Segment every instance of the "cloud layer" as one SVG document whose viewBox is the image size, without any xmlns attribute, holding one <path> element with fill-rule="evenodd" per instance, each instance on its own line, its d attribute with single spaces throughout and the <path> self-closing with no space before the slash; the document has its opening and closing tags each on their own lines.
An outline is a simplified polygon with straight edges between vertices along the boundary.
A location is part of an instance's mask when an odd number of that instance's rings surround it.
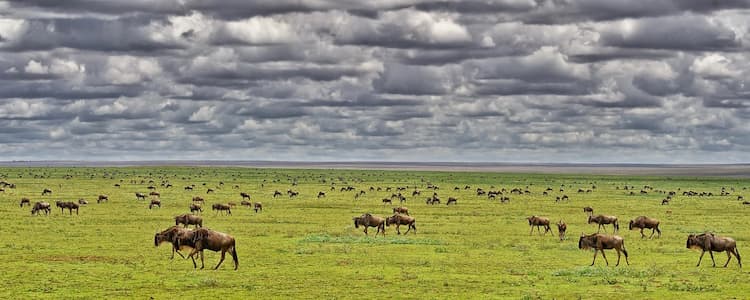
<svg viewBox="0 0 750 300">
<path fill-rule="evenodd" d="M 0 160 L 80 159 L 95 160 L 194 159 L 278 160 L 476 161 L 685 163 L 704 162 L 736 163 L 750 160 L 750 55 L 750 1 L 661 0 L 628 2 L 609 0 L 454 0 L 434 1 L 412 0 L 362 1 L 339 0 L 215 1 L 171 0 L 159 1 L 21 0 L 0 2 Z"/>
</svg>

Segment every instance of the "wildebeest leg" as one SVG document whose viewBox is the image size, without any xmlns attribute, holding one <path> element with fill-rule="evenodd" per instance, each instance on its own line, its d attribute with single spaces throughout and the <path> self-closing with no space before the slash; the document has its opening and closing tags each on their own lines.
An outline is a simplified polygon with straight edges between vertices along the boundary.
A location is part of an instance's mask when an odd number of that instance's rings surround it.
<svg viewBox="0 0 750 300">
<path fill-rule="evenodd" d="M 600 249 L 600 250 L 602 254 L 602 255 L 605 260 L 606 265 L 608 266 L 608 261 L 607 259 L 603 248 Z"/>
<path fill-rule="evenodd" d="M 621 256 L 620 249 L 616 248 L 615 249 L 617 253 L 618 257 L 617 261 L 616 266 L 619 266 Z"/>
<path fill-rule="evenodd" d="M 219 262 L 214 269 L 215 270 L 217 270 L 220 265 L 221 265 L 225 258 L 225 256 L 226 250 L 222 250 L 221 253 L 221 257 Z"/>
<path fill-rule="evenodd" d="M 364 226 L 365 228 L 364 227 L 364 232 L 367 236 L 368 234 L 368 229 L 367 231 L 368 227 L 369 226 Z"/>
<path fill-rule="evenodd" d="M 652 233 L 649 238 L 651 238 L 649 239 L 653 238 L 654 233 L 655 235 L 656 228 L 652 228 Z"/>
<path fill-rule="evenodd" d="M 533 225 L 529 227 L 531 228 L 530 232 L 530 235 L 534 234 L 533 233 L 534 226 Z"/>
<path fill-rule="evenodd" d="M 204 269 L 204 253 L 202 249 L 200 252 L 200 257 L 202 266 L 201 269 Z"/>
<path fill-rule="evenodd" d="M 591 266 L 593 266 L 595 262 L 598 252 L 596 249 L 595 252 L 592 263 L 591 262 Z"/>
<path fill-rule="evenodd" d="M 701 260 L 702 262 L 702 257 L 703 257 L 706 251 L 704 250 L 703 250 L 699 258 L 699 260 L 696 266 L 696 267 L 700 266 Z"/>
<path fill-rule="evenodd" d="M 658 238 L 662 237 L 661 236 L 661 231 L 657 226 L 655 229 L 658 233 Z"/>
<path fill-rule="evenodd" d="M 727 252 L 728 259 L 725 264 L 724 266 L 725 268 L 727 267 L 729 262 L 731 259 L 731 251 L 729 250 L 725 251 Z"/>
<path fill-rule="evenodd" d="M 194 248 L 188 256 L 190 258 L 191 258 L 194 265 L 194 268 L 197 268 L 197 265 L 195 261 L 194 255 L 198 253 L 197 248 Z"/>
<path fill-rule="evenodd" d="M 404 235 L 408 234 L 408 231 L 409 233 L 412 227 L 411 224 L 407 224 L 407 230 L 404 234 Z"/>
<path fill-rule="evenodd" d="M 396 225 L 397 233 L 398 235 L 402 234 L 400 232 L 399 226 L 400 228 L 400 224 L 398 224 Z"/>
<path fill-rule="evenodd" d="M 716 266 L 715 263 L 714 257 L 711 250 L 709 250 L 709 254 L 710 254 L 712 260 L 713 266 L 714 267 Z"/>
<path fill-rule="evenodd" d="M 640 231 L 642 238 L 646 237 L 645 236 L 643 233 L 643 229 L 645 228 L 641 228 Z"/>
</svg>

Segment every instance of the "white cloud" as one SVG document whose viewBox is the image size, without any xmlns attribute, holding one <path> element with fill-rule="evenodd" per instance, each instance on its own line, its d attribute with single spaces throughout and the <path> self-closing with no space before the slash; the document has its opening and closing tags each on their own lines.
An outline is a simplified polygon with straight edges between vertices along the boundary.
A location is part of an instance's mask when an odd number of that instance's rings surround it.
<svg viewBox="0 0 750 300">
<path fill-rule="evenodd" d="M 162 71 L 162 70 L 157 60 L 153 58 L 147 58 L 131 56 L 111 56 L 107 58 L 106 70 L 104 73 L 104 78 L 113 84 L 133 84 L 148 80 L 154 80 Z"/>
</svg>

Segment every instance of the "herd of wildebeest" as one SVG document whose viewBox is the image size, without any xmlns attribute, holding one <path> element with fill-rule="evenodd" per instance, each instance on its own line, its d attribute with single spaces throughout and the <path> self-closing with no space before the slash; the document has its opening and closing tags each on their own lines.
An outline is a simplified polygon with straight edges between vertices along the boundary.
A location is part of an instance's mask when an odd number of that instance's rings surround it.
<svg viewBox="0 0 750 300">
<path fill-rule="evenodd" d="M 228 234 L 203 227 L 203 218 L 199 215 L 203 212 L 204 198 L 200 196 L 194 196 L 188 208 L 190 212 L 173 217 L 176 224 L 154 235 L 154 246 L 164 243 L 172 244 L 172 259 L 175 253 L 184 258 L 191 258 L 195 269 L 197 267 L 195 256 L 200 254 L 201 270 L 204 266 L 203 259 L 203 251 L 207 249 L 213 251 L 221 252 L 221 257 L 214 269 L 219 268 L 228 252 L 232 255 L 235 271 L 238 267 L 238 260 L 234 237 Z M 602 254 L 607 265 L 608 263 L 604 250 L 614 249 L 618 255 L 617 266 L 620 262 L 621 252 L 625 257 L 626 263 L 629 264 L 628 255 L 623 237 L 616 235 L 619 230 L 618 217 L 604 214 L 594 215 L 594 209 L 589 206 L 583 208 L 588 224 L 597 224 L 597 233 L 580 235 L 578 242 L 579 249 L 594 249 L 594 256 L 591 266 L 595 263 L 598 253 Z M 386 228 L 395 225 L 397 234 L 401 235 L 400 226 L 404 224 L 407 228 L 405 235 L 410 232 L 417 233 L 416 220 L 405 206 L 392 207 L 392 216 L 382 217 L 367 213 L 352 218 L 355 228 L 363 227 L 365 235 L 368 235 L 368 227 L 373 227 L 377 229 L 376 235 L 385 235 Z M 728 257 L 724 267 L 728 265 L 733 255 L 741 268 L 741 259 L 734 239 L 717 235 L 711 232 L 687 235 L 686 247 L 702 250 L 697 266 L 699 266 L 705 253 L 709 252 L 715 268 L 713 252 L 726 252 Z M 430 190 L 433 195 L 424 198 L 427 205 L 440 204 L 439 187 L 428 182 L 425 186 L 369 187 L 369 193 L 387 193 L 391 195 L 382 199 L 383 205 L 393 204 L 394 199 L 402 203 L 407 202 L 408 190 L 413 198 L 420 196 L 425 191 Z M 529 188 L 497 189 L 492 185 L 489 191 L 476 187 L 476 196 L 509 204 L 512 195 L 531 195 Z M 647 238 L 661 237 L 660 220 L 645 216 L 639 216 L 629 221 L 628 230 L 640 230 L 641 238 L 645 238 L 644 230 L 650 229 L 652 234 Z M 541 236 L 552 232 L 550 218 L 535 215 L 526 218 L 531 230 L 529 234 L 533 235 L 534 227 Z M 31 215 L 50 214 L 52 209 L 51 204 L 45 201 L 39 201 L 32 204 L 28 196 L 20 199 L 20 206 L 31 206 Z M 66 208 L 71 216 L 74 210 L 79 215 L 79 208 L 88 204 L 86 200 L 80 199 L 76 201 L 56 201 L 55 205 L 63 214 Z M 637 194 L 659 193 L 667 195 L 661 201 L 661 205 L 668 205 L 677 192 L 657 190 L 645 185 Z M 367 193 L 366 189 L 361 189 L 350 185 L 339 189 L 332 183 L 329 192 L 354 193 L 355 200 Z M 247 206 L 257 213 L 262 211 L 263 205 L 259 202 L 250 202 L 251 196 L 245 192 L 239 192 L 241 206 Z M 148 208 L 161 207 L 160 194 L 153 185 L 153 181 L 149 181 L 150 199 Z M 213 212 L 231 215 L 235 202 L 211 204 Z M 556 223 L 560 241 L 566 240 L 567 224 L 562 220 Z M 16 188 L 16 184 L 2 180 L 0 184 L 0 192 Z M 684 191 L 683 196 L 711 197 L 712 193 Z M 629 195 L 635 195 L 635 187 L 626 185 L 622 189 Z M 448 197 L 445 205 L 457 205 L 459 200 L 455 197 Z M 285 194 L 290 198 L 298 197 L 300 192 L 289 189 Z M 555 197 L 554 202 L 570 201 L 570 196 L 564 195 Z M 135 192 L 136 200 L 147 200 L 147 193 Z M 109 202 L 109 195 L 98 195 L 97 203 Z M 597 188 L 594 184 L 590 189 L 579 189 L 577 193 L 590 193 Z M 51 196 L 52 190 L 44 187 L 41 196 Z M 276 189 L 270 197 L 276 198 L 285 195 Z M 730 190 L 722 187 L 721 196 L 730 195 Z M 542 196 L 550 196 L 552 189 L 548 188 L 542 192 Z M 184 186 L 184 190 L 193 192 L 196 185 Z M 317 199 L 326 197 L 326 191 L 317 192 Z M 161 185 L 166 188 L 173 187 L 169 182 L 163 181 Z M 606 234 L 606 225 L 612 226 L 612 234 Z M 179 251 L 187 249 L 191 251 L 186 257 Z M 206 194 L 214 193 L 215 188 L 206 188 Z M 565 185 L 561 185 L 559 192 L 564 192 Z M 744 200 L 744 196 L 737 196 L 738 201 Z M 223 187 L 224 183 L 220 182 L 216 189 Z M 232 189 L 239 190 L 239 185 L 234 185 Z M 467 185 L 462 190 L 468 190 L 472 187 Z M 750 204 L 748 201 L 743 201 L 744 206 Z M 456 186 L 454 192 L 462 189 Z M 195 229 L 187 228 L 193 224 Z M 297 186 L 296 180 L 291 186 Z M 666 212 L 671 215 L 671 209 Z M 115 187 L 121 186 L 118 182 Z M 137 183 L 134 179 L 131 183 Z"/>
</svg>

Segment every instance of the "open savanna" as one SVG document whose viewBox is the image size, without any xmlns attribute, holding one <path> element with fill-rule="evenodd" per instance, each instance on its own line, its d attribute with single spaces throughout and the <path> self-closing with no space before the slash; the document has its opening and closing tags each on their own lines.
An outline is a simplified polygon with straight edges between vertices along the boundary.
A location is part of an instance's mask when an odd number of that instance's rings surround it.
<svg viewBox="0 0 750 300">
<path fill-rule="evenodd" d="M 315 298 L 332 299 L 417 298 L 421 299 L 462 298 L 590 299 L 595 298 L 686 298 L 707 299 L 746 298 L 750 293 L 750 276 L 733 261 L 725 269 L 726 253 L 714 253 L 718 267 L 713 269 L 707 253 L 700 268 L 695 266 L 700 252 L 685 248 L 687 234 L 711 231 L 736 239 L 741 256 L 750 253 L 750 219 L 738 196 L 750 196 L 748 179 L 729 178 L 661 177 L 362 170 L 311 170 L 205 167 L 0 168 L 0 178 L 17 186 L 0 194 L 0 256 L 3 284 L 0 294 L 3 299 L 126 298 Z M 240 268 L 235 272 L 230 258 L 217 271 L 211 270 L 220 259 L 217 252 L 205 251 L 206 270 L 195 270 L 190 260 L 170 259 L 170 245 L 154 246 L 154 234 L 175 224 L 173 217 L 187 212 L 193 196 L 205 197 L 204 226 L 236 237 Z M 608 267 L 600 255 L 591 268 L 592 250 L 578 250 L 579 234 L 596 232 L 596 226 L 587 224 L 583 206 L 593 206 L 595 214 L 617 215 L 631 263 L 614 267 L 618 255 L 607 249 Z M 394 205 L 385 205 L 380 201 L 406 185 L 407 208 L 416 219 L 417 233 L 398 236 L 394 226 L 387 229 L 386 236 L 366 236 L 353 226 L 352 217 L 368 212 L 388 217 Z M 21 197 L 31 198 L 31 202 L 86 199 L 91 203 L 72 216 L 53 207 L 51 215 L 31 216 L 29 207 L 18 207 Z M 556 234 L 530 235 L 526 218 L 535 214 L 568 223 L 568 240 L 559 241 Z M 642 239 L 637 231 L 628 231 L 628 221 L 642 214 L 661 220 L 662 238 Z M 238 205 L 231 216 L 217 215 L 209 209 L 212 203 L 241 202 L 240 192 L 247 192 L 265 207 L 259 214 Z M 487 190 L 494 189 L 529 189 L 529 195 L 510 195 L 511 202 L 502 204 L 476 195 L 476 188 Z M 147 201 L 137 201 L 134 192 L 148 193 L 150 184 L 161 194 L 162 207 L 149 210 Z M 425 205 L 425 199 L 434 193 L 426 185 L 438 185 L 441 205 Z M 656 190 L 678 192 L 669 205 L 660 205 L 665 195 Z M 686 190 L 714 193 L 713 197 L 681 196 Z M 98 194 L 108 194 L 110 202 L 96 204 Z M 570 201 L 555 204 L 555 196 L 569 195 Z M 448 197 L 458 197 L 458 205 L 445 206 Z M 299 197 L 289 198 L 285 192 L 290 189 L 300 192 Z M 625 185 L 635 187 L 635 196 L 622 189 Z M 357 189 L 348 193 L 339 190 L 348 185 Z M 44 187 L 53 190 L 52 195 L 41 196 Z M 354 194 L 363 189 L 367 194 L 355 200 Z M 646 185 L 653 187 L 646 195 L 639 192 Z M 541 195 L 548 186 L 554 190 L 547 196 Z M 718 196 L 723 186 L 731 195 Z M 187 192 L 183 187 L 194 184 L 196 189 Z M 577 193 L 578 189 L 592 189 L 592 193 Z M 327 194 L 323 199 L 315 197 L 321 190 Z M 411 196 L 416 186 L 422 196 Z M 273 199 L 275 189 L 284 194 Z M 172 183 L 171 189 L 160 185 L 164 182 Z M 380 186 L 384 191 L 369 191 Z"/>
</svg>

